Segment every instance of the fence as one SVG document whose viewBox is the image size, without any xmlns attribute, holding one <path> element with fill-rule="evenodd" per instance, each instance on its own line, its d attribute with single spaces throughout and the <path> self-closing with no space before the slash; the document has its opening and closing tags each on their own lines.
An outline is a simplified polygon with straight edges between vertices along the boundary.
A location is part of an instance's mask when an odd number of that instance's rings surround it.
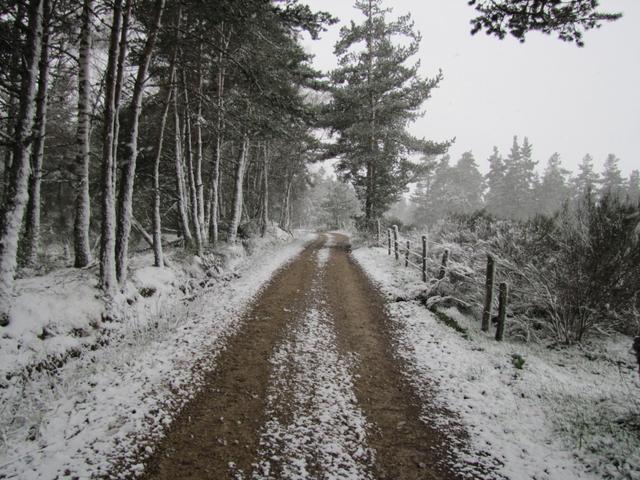
<svg viewBox="0 0 640 480">
<path fill-rule="evenodd" d="M 398 227 L 394 225 L 386 231 L 387 235 L 386 243 L 382 236 L 380 220 L 377 224 L 377 244 L 382 247 L 386 246 L 388 255 L 394 255 L 396 262 L 404 263 L 405 268 L 413 268 L 421 272 L 422 282 L 428 282 L 429 267 L 437 272 L 436 277 L 439 281 L 445 279 L 450 270 L 450 249 L 445 245 L 429 241 L 428 235 L 423 235 L 416 241 L 409 238 L 401 239 L 399 234 Z M 484 289 L 481 326 L 482 331 L 488 332 L 490 328 L 493 310 L 495 288 L 496 266 L 498 262 L 493 254 L 486 252 L 479 252 L 486 256 L 485 282 L 480 282 L 470 276 L 461 275 L 464 281 L 473 283 Z M 499 282 L 498 289 L 497 325 L 495 337 L 496 341 L 502 341 L 504 337 L 509 289 L 508 282 Z M 439 246 L 442 250 L 442 257 L 435 259 L 431 255 L 430 247 Z M 420 251 L 412 250 L 412 245 L 420 245 Z"/>
</svg>

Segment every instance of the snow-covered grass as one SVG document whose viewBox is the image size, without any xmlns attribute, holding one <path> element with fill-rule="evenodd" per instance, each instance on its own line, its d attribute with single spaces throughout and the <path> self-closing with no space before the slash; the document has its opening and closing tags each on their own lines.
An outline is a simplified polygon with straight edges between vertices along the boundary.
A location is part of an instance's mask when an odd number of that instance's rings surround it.
<svg viewBox="0 0 640 480">
<path fill-rule="evenodd" d="M 142 470 L 142 465 L 132 463 L 151 453 L 153 441 L 161 436 L 175 413 L 196 391 L 206 371 L 212 367 L 225 339 L 237 330 L 242 311 L 276 270 L 298 254 L 311 236 L 305 234 L 296 240 L 271 238 L 252 241 L 250 257 L 237 247 L 232 254 L 224 252 L 232 261 L 214 262 L 210 259 L 190 261 L 177 254 L 171 257 L 171 269 L 151 268 L 149 255 L 133 258 L 131 281 L 124 294 L 117 298 L 107 317 L 96 285 L 95 273 L 89 270 L 61 270 L 38 278 L 21 280 L 18 285 L 17 315 L 13 324 L 2 332 L 0 347 L 0 471 L 4 477 L 26 479 L 71 477 L 86 478 L 112 471 L 115 465 L 128 477 Z M 216 268 L 204 268 L 206 262 L 217 263 Z"/>
<path fill-rule="evenodd" d="M 390 299 L 388 309 L 397 329 L 399 352 L 412 370 L 408 373 L 416 388 L 427 397 L 435 382 L 438 402 L 454 411 L 470 434 L 470 448 L 461 454 L 466 464 L 458 466 L 472 478 L 481 477 L 479 465 L 489 466 L 508 479 L 558 479 L 589 478 L 640 479 L 640 382 L 631 349 L 631 338 L 620 335 L 593 341 L 580 347 L 552 348 L 539 344 L 526 344 L 513 341 L 497 342 L 488 334 L 481 333 L 478 321 L 451 308 L 441 311 L 444 322 L 413 298 L 422 290 L 418 271 L 401 267 L 381 248 L 362 248 L 353 252 L 355 257 L 370 277 Z"/>
</svg>

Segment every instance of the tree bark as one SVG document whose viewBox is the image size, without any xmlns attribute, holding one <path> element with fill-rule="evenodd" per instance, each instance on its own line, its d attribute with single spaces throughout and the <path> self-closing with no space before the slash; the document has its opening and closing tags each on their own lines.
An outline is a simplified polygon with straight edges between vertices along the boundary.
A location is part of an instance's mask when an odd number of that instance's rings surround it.
<svg viewBox="0 0 640 480">
<path fill-rule="evenodd" d="M 244 175 L 247 163 L 249 144 L 249 138 L 245 135 L 243 138 L 238 160 L 235 171 L 233 211 L 232 218 L 229 226 L 228 235 L 228 242 L 233 243 L 236 241 L 238 228 L 240 223 L 243 207 L 243 189 Z"/>
<path fill-rule="evenodd" d="M 29 165 L 31 146 L 31 134 L 33 129 L 38 64 L 41 55 L 43 24 L 43 0 L 31 0 L 28 5 L 28 32 L 22 55 L 23 61 L 18 115 L 16 119 L 13 150 L 13 158 L 10 174 L 10 180 L 0 223 L 0 326 L 5 326 L 9 323 L 17 266 L 18 239 L 28 197 Z"/>
<path fill-rule="evenodd" d="M 159 181 L 160 168 L 160 164 L 165 131 L 171 102 L 174 81 L 178 47 L 176 42 L 170 65 L 169 78 L 169 84 L 165 104 L 162 115 L 159 130 L 158 139 L 154 161 L 154 172 L 153 176 L 154 188 L 153 221 L 153 236 L 154 266 L 162 268 L 165 263 L 163 253 L 161 235 L 161 217 L 160 212 L 161 202 L 160 179 Z M 181 10 L 179 6 L 176 21 L 176 32 L 179 32 L 181 21 Z"/>
<path fill-rule="evenodd" d="M 114 192 L 116 188 L 116 184 L 118 161 L 119 129 L 120 129 L 120 103 L 122 95 L 124 72 L 127 52 L 129 23 L 133 0 L 125 0 L 124 9 L 122 15 L 122 22 L 119 43 L 119 47 L 116 79 L 115 104 L 113 120 L 114 124 L 113 145 L 113 172 Z"/>
<path fill-rule="evenodd" d="M 86 267 L 92 260 L 89 230 L 90 226 L 90 203 L 89 180 L 90 152 L 90 70 L 91 48 L 91 13 L 93 9 L 93 0 L 84 0 L 82 18 L 82 26 L 79 51 L 78 96 L 78 121 L 76 135 L 78 150 L 76 157 L 76 188 L 74 233 L 75 267 L 79 268 Z"/>
<path fill-rule="evenodd" d="M 125 283 L 127 276 L 128 244 L 131 228 L 132 207 L 136 165 L 138 153 L 137 149 L 138 141 L 139 119 L 142 108 L 142 100 L 146 78 L 152 54 L 154 49 L 158 31 L 160 27 L 162 14 L 166 0 L 155 0 L 152 22 L 143 51 L 135 81 L 130 111 L 129 134 L 124 157 L 124 164 L 122 170 L 120 193 L 118 197 L 118 218 L 115 249 L 116 255 L 116 268 L 117 278 L 120 285 Z"/>
<path fill-rule="evenodd" d="M 6 128 L 6 133 L 7 137 L 12 137 L 15 132 L 15 121 L 17 114 L 19 99 L 15 92 L 19 91 L 20 87 L 20 56 L 21 51 L 18 47 L 21 36 L 22 23 L 24 19 L 25 9 L 25 3 L 18 2 L 16 16 L 13 27 L 13 33 L 16 47 L 12 49 L 9 69 L 9 85 L 16 91 L 8 91 Z M 3 206 L 8 196 L 13 156 L 13 146 L 9 145 L 5 150 L 4 159 L 3 198 Z"/>
<path fill-rule="evenodd" d="M 188 201 L 186 197 L 186 189 L 184 175 L 180 121 L 178 105 L 178 82 L 176 81 L 173 86 L 173 102 L 175 134 L 175 158 L 176 178 L 178 201 L 178 206 L 180 221 L 183 237 L 185 242 L 185 246 L 191 246 L 193 243 L 193 238 L 191 234 L 187 207 Z"/>
<path fill-rule="evenodd" d="M 113 21 L 111 29 L 108 60 L 105 84 L 105 104 L 102 161 L 102 216 L 101 229 L 100 272 L 101 287 L 107 295 L 113 294 L 117 286 L 117 278 L 115 264 L 115 196 L 114 161 L 114 145 L 117 86 L 117 73 L 122 66 L 118 64 L 123 60 L 119 54 L 119 41 L 122 31 L 122 0 L 114 0 L 113 15 Z"/>
<path fill-rule="evenodd" d="M 197 206 L 198 222 L 200 233 L 201 244 L 206 243 L 207 234 L 207 230 L 205 226 L 205 217 L 204 186 L 202 176 L 203 151 L 202 128 L 203 119 L 202 112 L 203 86 L 204 82 L 203 73 L 203 47 L 202 38 L 199 38 L 199 45 L 198 78 L 198 92 L 195 130 L 196 128 L 196 156 L 195 175 Z"/>
<path fill-rule="evenodd" d="M 268 144 L 269 143 L 265 142 L 264 147 L 263 174 L 263 186 L 261 210 L 261 235 L 263 238 L 266 234 L 269 220 L 268 212 L 269 186 L 269 162 L 270 164 Z"/>
<path fill-rule="evenodd" d="M 44 155 L 47 112 L 49 76 L 49 45 L 51 9 L 49 0 L 43 0 L 43 30 L 41 50 L 39 64 L 39 73 L 36 102 L 36 109 L 34 129 L 34 144 L 31 159 L 31 174 L 29 182 L 29 199 L 27 207 L 25 237 L 24 246 L 25 262 L 26 266 L 33 266 L 37 263 L 40 244 L 41 198 L 41 180 Z"/>
<path fill-rule="evenodd" d="M 218 224 L 220 205 L 219 201 L 220 177 L 220 166 L 222 159 L 222 143 L 224 123 L 224 93 L 226 66 L 224 62 L 224 58 L 230 41 L 230 35 L 224 36 L 224 22 L 220 28 L 220 39 L 223 46 L 220 50 L 218 54 L 217 89 L 217 99 L 215 143 L 215 148 L 211 173 L 210 205 L 209 236 L 210 243 L 215 245 L 219 239 L 219 228 Z"/>
<path fill-rule="evenodd" d="M 286 182 L 285 189 L 283 193 L 282 211 L 281 212 L 280 228 L 285 231 L 290 232 L 290 198 L 294 174 L 291 172 L 286 174 Z"/>
<path fill-rule="evenodd" d="M 185 125 L 185 152 L 187 171 L 187 181 L 188 183 L 192 222 L 193 222 L 197 254 L 203 256 L 203 246 L 201 234 L 202 230 L 199 221 L 199 212 L 197 188 L 195 178 L 193 158 L 192 141 L 190 114 L 190 106 L 186 78 L 186 72 L 182 71 L 185 105 L 184 119 Z"/>
</svg>

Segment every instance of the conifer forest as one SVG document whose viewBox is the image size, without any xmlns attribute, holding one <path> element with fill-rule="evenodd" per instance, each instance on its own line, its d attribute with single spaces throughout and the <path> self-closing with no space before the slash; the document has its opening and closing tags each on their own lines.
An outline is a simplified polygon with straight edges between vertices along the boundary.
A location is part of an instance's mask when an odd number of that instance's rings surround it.
<svg viewBox="0 0 640 480">
<path fill-rule="evenodd" d="M 640 127 L 638 5 L 632 0 L 178 0 L 0 0 L 0 479 L 538 479 L 640 479 L 640 173 L 637 132 Z"/>
</svg>

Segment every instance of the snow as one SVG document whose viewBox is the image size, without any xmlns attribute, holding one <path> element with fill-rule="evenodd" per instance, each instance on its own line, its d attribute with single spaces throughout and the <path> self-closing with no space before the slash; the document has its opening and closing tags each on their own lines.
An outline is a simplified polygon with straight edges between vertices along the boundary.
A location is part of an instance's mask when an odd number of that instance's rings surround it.
<svg viewBox="0 0 640 480">
<path fill-rule="evenodd" d="M 609 338 L 581 347 L 550 349 L 543 345 L 512 342 L 497 342 L 479 330 L 479 322 L 452 309 L 442 311 L 468 332 L 465 337 L 439 320 L 413 297 L 420 291 L 419 272 L 401 267 L 381 248 L 363 248 L 355 251 L 354 256 L 370 277 L 390 299 L 388 310 L 396 328 L 399 353 L 409 366 L 408 377 L 426 401 L 431 401 L 434 382 L 437 394 L 435 401 L 454 412 L 470 435 L 470 445 L 458 452 L 464 460 L 458 467 L 470 478 L 494 478 L 499 474 L 510 479 L 640 479 L 639 401 L 640 383 L 630 348 L 631 338 L 622 336 Z M 444 416 L 436 420 L 445 428 L 452 420 Z M 524 359 L 523 369 L 516 368 L 518 356 Z M 498 474 L 486 473 L 489 469 L 497 470 Z"/>
<path fill-rule="evenodd" d="M 272 479 L 301 480 L 314 477 L 313 472 L 321 471 L 323 479 L 372 479 L 369 471 L 374 460 L 374 451 L 367 446 L 366 436 L 367 422 L 357 403 L 350 369 L 355 359 L 338 353 L 333 319 L 325 309 L 318 283 L 329 255 L 333 237 L 317 252 L 318 270 L 309 296 L 315 300 L 301 313 L 296 326 L 270 359 L 273 366 L 267 400 L 267 422 L 260 436 L 260 458 L 252 479 Z"/>
<path fill-rule="evenodd" d="M 131 264 L 134 271 L 130 285 L 113 306 L 116 316 L 102 319 L 102 301 L 97 295 L 95 273 L 88 270 L 62 270 L 43 277 L 19 281 L 17 303 L 20 307 L 20 319 L 3 331 L 0 346 L 2 373 L 0 382 L 0 477 L 25 479 L 86 478 L 111 472 L 117 465 L 121 476 L 132 477 L 141 473 L 140 461 L 152 453 L 152 445 L 159 439 L 177 411 L 197 390 L 206 372 L 214 367 L 217 353 L 224 348 L 225 339 L 238 329 L 243 310 L 276 270 L 296 256 L 312 236 L 307 234 L 286 244 L 278 240 L 262 239 L 255 242 L 252 256 L 236 261 L 233 267 L 216 267 L 220 272 L 209 279 L 201 265 L 206 259 L 173 271 L 148 267 L 150 256 L 133 258 Z M 180 265 L 180 254 L 171 257 L 171 265 Z M 52 336 L 37 338 L 45 326 Z M 142 288 L 155 289 L 142 295 Z"/>
</svg>

